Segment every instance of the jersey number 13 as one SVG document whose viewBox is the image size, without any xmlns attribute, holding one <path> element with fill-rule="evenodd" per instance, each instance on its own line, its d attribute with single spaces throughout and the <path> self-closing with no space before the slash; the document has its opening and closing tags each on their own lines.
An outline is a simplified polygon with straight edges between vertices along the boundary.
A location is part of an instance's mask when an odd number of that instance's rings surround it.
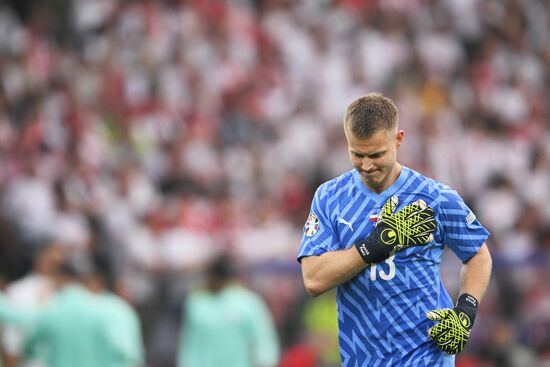
<svg viewBox="0 0 550 367">
<path fill-rule="evenodd" d="M 396 267 L 394 262 L 393 261 L 395 255 L 394 255 L 385 260 L 385 261 L 389 266 L 387 274 L 383 269 L 377 272 L 377 264 L 375 263 L 370 265 L 370 280 L 372 281 L 376 281 L 377 279 L 377 274 L 380 279 L 387 281 L 393 279 L 395 276 Z"/>
</svg>

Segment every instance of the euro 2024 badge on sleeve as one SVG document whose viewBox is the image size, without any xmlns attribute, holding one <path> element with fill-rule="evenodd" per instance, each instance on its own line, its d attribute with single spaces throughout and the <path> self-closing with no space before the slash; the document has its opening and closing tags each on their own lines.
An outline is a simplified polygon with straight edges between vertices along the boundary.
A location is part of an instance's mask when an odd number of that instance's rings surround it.
<svg viewBox="0 0 550 367">
<path fill-rule="evenodd" d="M 319 227 L 319 220 L 316 214 L 312 212 L 311 212 L 308 217 L 307 221 L 304 227 L 304 233 L 309 237 L 313 236 L 318 231 Z"/>
</svg>

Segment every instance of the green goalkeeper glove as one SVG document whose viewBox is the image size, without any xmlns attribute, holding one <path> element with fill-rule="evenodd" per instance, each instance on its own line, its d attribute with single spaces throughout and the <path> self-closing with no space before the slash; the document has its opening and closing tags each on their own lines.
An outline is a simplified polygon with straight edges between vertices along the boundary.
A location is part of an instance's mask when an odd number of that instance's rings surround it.
<svg viewBox="0 0 550 367">
<path fill-rule="evenodd" d="M 402 208 L 398 213 L 394 213 L 398 204 L 398 200 L 397 196 L 392 196 L 387 201 L 383 207 L 373 232 L 364 240 L 356 244 L 355 246 L 362 258 L 367 263 L 377 263 L 386 259 L 397 252 L 414 245 L 424 245 L 434 240 L 433 233 L 437 226 L 434 217 L 434 211 L 423 200 L 419 200 Z"/>
<path fill-rule="evenodd" d="M 448 308 L 429 311 L 426 314 L 427 319 L 439 322 L 428 330 L 428 335 L 442 351 L 452 355 L 459 353 L 463 350 L 468 339 L 474 322 L 477 310 L 478 302 L 476 298 L 468 294 L 464 293 L 459 298 L 457 302 L 456 307 L 452 309 Z"/>
</svg>

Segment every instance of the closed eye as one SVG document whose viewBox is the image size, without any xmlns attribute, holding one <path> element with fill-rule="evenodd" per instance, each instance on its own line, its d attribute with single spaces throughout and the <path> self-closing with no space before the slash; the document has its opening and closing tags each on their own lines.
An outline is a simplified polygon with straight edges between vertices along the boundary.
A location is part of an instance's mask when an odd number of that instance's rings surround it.
<svg viewBox="0 0 550 367">
<path fill-rule="evenodd" d="M 375 159 L 383 157 L 386 152 L 384 151 L 382 152 L 377 152 L 369 154 L 363 154 L 356 152 L 352 152 L 352 154 L 353 156 L 358 158 L 361 159 L 365 157 L 367 157 L 371 159 Z"/>
<path fill-rule="evenodd" d="M 379 158 L 383 156 L 385 152 L 382 152 L 378 153 L 372 154 L 368 156 L 369 158 L 374 159 Z"/>
</svg>

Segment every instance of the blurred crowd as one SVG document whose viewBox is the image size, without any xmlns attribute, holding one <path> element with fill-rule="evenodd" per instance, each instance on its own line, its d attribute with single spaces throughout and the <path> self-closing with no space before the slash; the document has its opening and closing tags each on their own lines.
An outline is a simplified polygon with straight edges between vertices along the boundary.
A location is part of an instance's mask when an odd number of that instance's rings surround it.
<svg viewBox="0 0 550 367">
<path fill-rule="evenodd" d="M 144 331 L 146 360 L 149 366 L 172 366 L 175 357 L 182 300 L 201 279 L 205 265 L 219 252 L 230 252 L 238 261 L 241 280 L 263 297 L 274 317 L 281 344 L 282 361 L 288 365 L 312 351 L 311 366 L 334 366 L 335 357 L 325 345 L 336 342 L 332 327 L 322 320 L 331 312 L 322 298 L 311 300 L 305 294 L 295 258 L 313 192 L 319 184 L 350 168 L 341 119 L 348 102 L 370 91 L 380 91 L 394 99 L 400 111 L 400 126 L 407 134 L 399 156 L 402 163 L 457 189 L 492 233 L 489 244 L 495 263 L 493 279 L 468 347 L 458 359 L 458 366 L 550 366 L 550 204 L 550 63 L 550 3 L 543 0 L 390 0 L 307 0 L 296 2 L 288 0 L 52 0 L 0 2 L 0 269 L 6 286 L 27 273 L 32 266 L 33 255 L 46 241 L 60 244 L 66 251 L 108 258 L 114 265 L 114 289 L 138 310 Z M 449 253 L 442 265 L 443 279 L 454 297 L 458 291 L 458 260 Z"/>
</svg>

